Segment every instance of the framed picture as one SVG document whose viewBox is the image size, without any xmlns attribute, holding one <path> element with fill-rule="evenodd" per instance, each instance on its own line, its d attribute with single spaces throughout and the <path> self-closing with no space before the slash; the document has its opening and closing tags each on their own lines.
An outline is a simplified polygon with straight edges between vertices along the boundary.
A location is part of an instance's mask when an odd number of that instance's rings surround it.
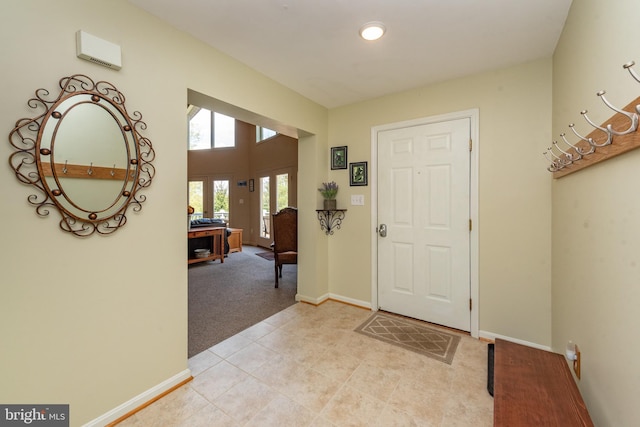
<svg viewBox="0 0 640 427">
<path fill-rule="evenodd" d="M 342 146 L 338 147 L 331 147 L 331 170 L 343 169 L 347 169 L 347 146 Z"/>
<path fill-rule="evenodd" d="M 350 174 L 350 186 L 368 186 L 368 179 L 367 162 L 356 162 L 349 164 Z"/>
<path fill-rule="evenodd" d="M 254 179 L 250 179 L 249 182 L 249 190 L 250 192 L 254 192 Z"/>
</svg>

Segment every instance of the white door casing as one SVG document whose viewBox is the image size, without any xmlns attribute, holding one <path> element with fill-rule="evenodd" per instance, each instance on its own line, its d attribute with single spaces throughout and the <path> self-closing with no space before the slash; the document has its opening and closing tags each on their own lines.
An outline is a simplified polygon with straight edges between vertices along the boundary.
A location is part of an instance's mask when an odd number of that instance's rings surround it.
<svg viewBox="0 0 640 427">
<path fill-rule="evenodd" d="M 383 126 L 372 129 L 372 175 L 378 173 L 372 189 L 372 214 L 374 226 L 386 224 L 387 237 L 379 237 L 376 227 L 372 237 L 373 261 L 372 307 L 471 332 L 474 337 L 478 334 L 478 308 L 469 305 L 471 300 L 477 301 L 477 232 L 469 227 L 477 218 L 477 145 L 470 151 L 472 139 L 477 132 L 477 110 L 464 112 Z"/>
</svg>

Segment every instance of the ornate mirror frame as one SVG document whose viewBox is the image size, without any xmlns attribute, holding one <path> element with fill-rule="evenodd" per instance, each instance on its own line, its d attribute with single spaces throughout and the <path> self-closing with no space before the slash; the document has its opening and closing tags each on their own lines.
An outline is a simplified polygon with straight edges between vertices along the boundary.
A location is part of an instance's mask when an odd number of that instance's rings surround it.
<svg viewBox="0 0 640 427">
<path fill-rule="evenodd" d="M 8 137 L 14 151 L 9 157 L 9 162 L 20 182 L 33 186 L 40 191 L 27 197 L 28 202 L 35 206 L 36 213 L 43 217 L 48 216 L 51 208 L 57 209 L 62 217 L 59 225 L 62 230 L 83 237 L 96 233 L 104 235 L 111 234 L 126 223 L 126 211 L 131 205 L 134 212 L 139 212 L 146 197 L 137 192 L 149 186 L 155 174 L 155 169 L 151 162 L 156 158 L 151 142 L 140 133 L 148 127 L 137 110 L 130 116 L 125 107 L 125 97 L 113 84 L 103 81 L 95 82 L 86 75 L 76 74 L 59 80 L 60 93 L 53 99 L 49 99 L 50 91 L 40 88 L 26 104 L 37 113 L 36 117 L 19 119 Z"/>
</svg>

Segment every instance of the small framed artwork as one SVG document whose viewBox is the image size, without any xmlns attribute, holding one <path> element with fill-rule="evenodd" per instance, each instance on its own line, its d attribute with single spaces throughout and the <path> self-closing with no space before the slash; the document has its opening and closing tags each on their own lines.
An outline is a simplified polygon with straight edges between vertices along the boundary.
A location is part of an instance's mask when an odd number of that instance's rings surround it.
<svg viewBox="0 0 640 427">
<path fill-rule="evenodd" d="M 248 184 L 249 188 L 250 193 L 251 192 L 254 192 L 254 179 L 250 179 Z"/>
<path fill-rule="evenodd" d="M 331 170 L 343 169 L 347 169 L 347 146 L 342 146 L 338 147 L 331 147 Z"/>
<path fill-rule="evenodd" d="M 368 179 L 367 162 L 356 162 L 349 164 L 350 174 L 350 186 L 368 186 Z"/>
</svg>

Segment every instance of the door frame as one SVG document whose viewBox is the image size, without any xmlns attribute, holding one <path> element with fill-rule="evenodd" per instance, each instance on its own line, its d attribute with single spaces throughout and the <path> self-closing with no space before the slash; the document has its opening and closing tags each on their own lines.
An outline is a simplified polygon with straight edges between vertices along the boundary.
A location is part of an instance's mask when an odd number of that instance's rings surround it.
<svg viewBox="0 0 640 427">
<path fill-rule="evenodd" d="M 479 240 L 478 236 L 479 226 L 478 205 L 479 183 L 478 169 L 479 153 L 479 109 L 472 109 L 376 126 L 371 128 L 371 168 L 370 172 L 371 210 L 371 221 L 372 225 L 371 236 L 371 307 L 373 311 L 379 310 L 378 299 L 378 237 L 377 233 L 378 215 L 378 185 L 377 181 L 378 161 L 377 149 L 378 145 L 378 132 L 414 126 L 425 125 L 441 122 L 467 118 L 470 120 L 470 134 L 472 142 L 472 149 L 470 153 L 470 219 L 473 226 L 469 236 L 470 240 L 470 294 L 472 301 L 472 307 L 470 315 L 470 333 L 472 337 L 479 338 Z"/>
</svg>

